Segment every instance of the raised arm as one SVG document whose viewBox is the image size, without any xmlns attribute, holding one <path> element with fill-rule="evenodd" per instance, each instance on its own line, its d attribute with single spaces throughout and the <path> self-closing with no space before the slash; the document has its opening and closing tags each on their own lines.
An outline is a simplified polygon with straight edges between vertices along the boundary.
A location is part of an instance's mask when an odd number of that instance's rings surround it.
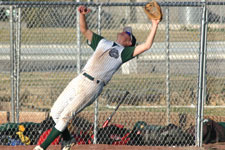
<svg viewBox="0 0 225 150">
<path fill-rule="evenodd" d="M 90 29 L 89 31 L 86 21 L 86 19 L 85 15 L 89 13 L 91 10 L 88 8 L 82 5 L 78 7 L 78 11 L 80 12 L 80 27 L 81 33 L 89 40 L 87 41 L 91 41 L 92 39 L 93 33 Z"/>
<path fill-rule="evenodd" d="M 159 22 L 161 21 L 159 20 L 152 20 L 152 26 L 151 31 L 148 36 L 145 42 L 144 43 L 137 46 L 136 47 L 134 51 L 133 56 L 139 55 L 140 54 L 144 52 L 145 52 L 145 51 L 150 49 L 153 43 L 155 37 Z"/>
</svg>

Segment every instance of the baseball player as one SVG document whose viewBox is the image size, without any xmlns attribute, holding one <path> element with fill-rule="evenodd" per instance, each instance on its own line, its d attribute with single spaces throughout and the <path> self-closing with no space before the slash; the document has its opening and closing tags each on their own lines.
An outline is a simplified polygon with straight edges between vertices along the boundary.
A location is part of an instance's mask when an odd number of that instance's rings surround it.
<svg viewBox="0 0 225 150">
<path fill-rule="evenodd" d="M 88 39 L 88 44 L 94 51 L 93 55 L 90 58 L 87 63 L 84 67 L 81 74 L 72 80 L 60 95 L 56 101 L 51 109 L 50 115 L 54 121 L 55 125 L 52 129 L 48 137 L 42 144 L 35 147 L 34 150 L 45 150 L 54 140 L 56 138 L 61 135 L 64 141 L 68 141 L 68 144 L 61 149 L 65 150 L 69 150 L 72 145 L 74 144 L 71 139 L 67 126 L 70 118 L 75 114 L 75 115 L 81 111 L 86 107 L 94 102 L 96 98 L 100 95 L 104 86 L 108 84 L 111 79 L 113 75 L 120 67 L 124 63 L 132 59 L 136 56 L 150 49 L 153 43 L 154 38 L 156 34 L 157 28 L 160 20 L 152 20 L 152 27 L 150 32 L 145 42 L 135 47 L 136 40 L 132 32 L 131 28 L 127 27 L 121 32 L 117 34 L 117 38 L 115 42 L 114 41 L 110 41 L 99 35 L 93 32 L 88 28 L 85 17 L 91 10 L 84 6 L 79 6 L 78 10 L 80 14 L 80 27 L 82 34 Z"/>
</svg>

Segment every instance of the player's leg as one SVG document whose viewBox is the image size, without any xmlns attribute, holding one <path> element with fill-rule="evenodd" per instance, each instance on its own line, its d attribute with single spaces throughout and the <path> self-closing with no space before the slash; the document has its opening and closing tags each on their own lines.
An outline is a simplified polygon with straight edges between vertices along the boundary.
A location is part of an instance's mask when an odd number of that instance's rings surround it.
<svg viewBox="0 0 225 150">
<path fill-rule="evenodd" d="M 78 83 L 76 86 L 78 86 L 75 91 L 75 95 L 72 97 L 70 97 L 70 99 L 68 102 L 68 104 L 61 113 L 59 117 L 58 119 L 57 117 L 57 122 L 55 126 L 55 128 L 61 131 L 63 131 L 67 125 L 68 122 L 72 115 L 76 115 L 78 113 L 83 109 L 89 105 L 93 103 L 96 98 L 101 93 L 103 86 L 104 85 L 94 83 L 94 82 L 87 79 L 88 80 L 83 80 L 83 81 Z M 55 117 L 51 112 L 53 118 Z"/>
<path fill-rule="evenodd" d="M 72 115 L 72 112 L 75 116 L 77 114 L 89 105 L 93 103 L 97 96 L 101 93 L 103 85 L 102 87 L 98 86 L 99 87 L 93 86 L 92 87 L 92 88 L 89 86 L 88 92 L 84 92 L 80 94 L 79 93 L 73 101 L 71 101 L 71 102 L 62 113 L 59 119 L 58 125 L 57 123 L 55 127 L 55 128 L 60 129 L 64 123 L 69 121 L 65 121 L 70 119 Z M 64 145 L 62 145 L 63 150 L 70 150 L 71 146 L 73 146 L 75 144 L 75 140 L 73 138 L 71 141 L 67 142 L 66 141 Z M 63 130 L 63 128 L 61 128 L 61 130 Z"/>
<path fill-rule="evenodd" d="M 93 82 L 86 78 L 84 78 L 83 84 L 79 85 L 79 89 L 76 94 L 76 96 L 64 110 L 61 114 L 60 118 L 58 123 L 55 127 L 60 129 L 60 124 L 62 128 L 63 122 L 65 123 L 65 120 L 69 120 L 71 118 L 72 114 L 75 115 L 82 111 L 85 108 L 89 105 L 93 103 L 96 98 L 98 97 L 101 92 L 103 88 L 103 84 L 97 84 Z M 75 143 L 69 143 L 65 145 L 64 146 L 63 150 L 71 149 L 69 148 Z"/>
<path fill-rule="evenodd" d="M 74 97 L 75 97 L 75 93 L 74 88 L 79 79 L 79 77 L 73 79 L 67 86 L 57 99 L 51 109 L 50 117 L 51 116 L 55 123 L 56 124 L 57 124 L 59 119 L 60 115 L 66 107 L 68 105 L 68 101 Z M 60 131 L 53 127 L 49 135 L 45 141 L 40 145 L 42 147 L 40 148 L 46 149 L 52 142 L 57 137 L 61 134 L 65 140 L 69 140 L 70 136 L 68 129 L 63 130 L 65 131 Z"/>
<path fill-rule="evenodd" d="M 102 90 L 103 85 L 98 85 L 94 84 L 85 78 L 85 80 L 78 80 L 78 82 L 73 82 L 76 84 L 69 84 L 68 86 L 63 92 L 57 100 L 51 110 L 51 115 L 56 124 L 47 138 L 41 145 L 42 148 L 46 149 L 56 137 L 64 133 L 65 136 L 65 134 L 69 135 L 67 131 L 67 134 L 66 131 L 67 124 L 73 112 L 77 112 L 80 111 L 88 105 L 94 101 L 95 97 L 99 95 L 99 94 Z M 61 107 L 66 103 L 68 104 L 62 109 Z M 62 98 L 63 99 L 65 100 L 63 102 Z M 68 135 L 67 139 L 69 139 Z"/>
</svg>

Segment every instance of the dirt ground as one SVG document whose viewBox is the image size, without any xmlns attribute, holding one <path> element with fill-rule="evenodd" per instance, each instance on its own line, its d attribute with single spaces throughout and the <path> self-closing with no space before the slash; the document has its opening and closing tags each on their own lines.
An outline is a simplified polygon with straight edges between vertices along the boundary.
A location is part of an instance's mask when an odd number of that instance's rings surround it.
<svg viewBox="0 0 225 150">
<path fill-rule="evenodd" d="M 134 146 L 116 145 L 105 145 L 101 144 L 93 145 L 76 145 L 72 147 L 72 150 L 169 150 L 167 149 L 172 150 L 225 150 L 225 143 L 216 143 L 218 144 L 214 144 L 202 145 L 204 146 L 200 148 L 198 147 L 174 147 L 148 146 Z M 0 146 L 0 150 L 31 150 L 35 147 L 33 146 Z M 60 150 L 60 146 L 51 146 L 46 150 Z"/>
</svg>

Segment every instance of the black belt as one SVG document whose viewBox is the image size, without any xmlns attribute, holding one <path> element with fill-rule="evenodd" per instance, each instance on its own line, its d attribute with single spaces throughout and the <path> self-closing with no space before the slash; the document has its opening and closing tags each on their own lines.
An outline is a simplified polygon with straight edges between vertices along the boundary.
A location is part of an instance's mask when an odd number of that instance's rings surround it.
<svg viewBox="0 0 225 150">
<path fill-rule="evenodd" d="M 84 71 L 83 75 L 92 81 L 94 81 L 94 77 L 93 77 L 85 72 Z M 100 84 L 100 80 L 96 80 L 97 85 L 99 82 Z"/>
</svg>

